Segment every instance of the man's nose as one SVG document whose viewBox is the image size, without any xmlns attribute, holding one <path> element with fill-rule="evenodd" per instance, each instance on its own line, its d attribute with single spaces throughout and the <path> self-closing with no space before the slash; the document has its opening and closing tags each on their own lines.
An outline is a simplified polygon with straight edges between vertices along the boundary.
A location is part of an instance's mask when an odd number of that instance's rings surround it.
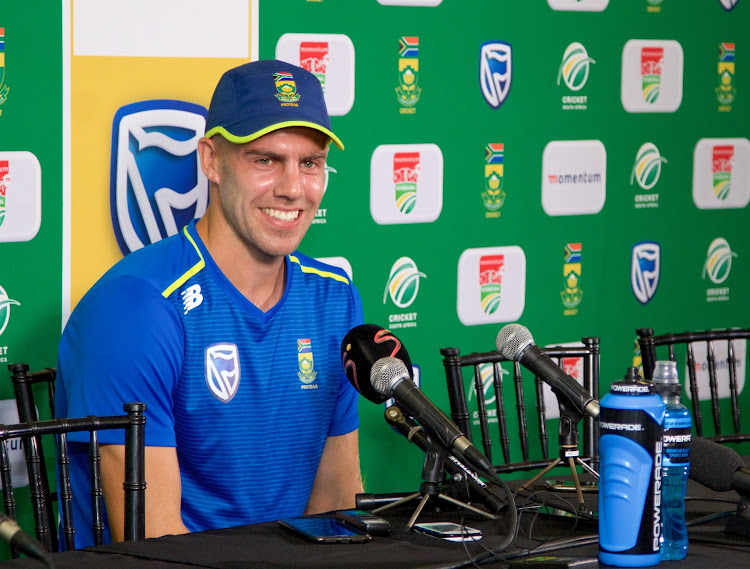
<svg viewBox="0 0 750 569">
<path fill-rule="evenodd" d="M 276 185 L 275 192 L 277 196 L 286 197 L 289 199 L 295 199 L 303 195 L 301 174 L 299 170 L 299 165 L 289 163 L 284 166 L 281 177 L 278 184 Z"/>
</svg>

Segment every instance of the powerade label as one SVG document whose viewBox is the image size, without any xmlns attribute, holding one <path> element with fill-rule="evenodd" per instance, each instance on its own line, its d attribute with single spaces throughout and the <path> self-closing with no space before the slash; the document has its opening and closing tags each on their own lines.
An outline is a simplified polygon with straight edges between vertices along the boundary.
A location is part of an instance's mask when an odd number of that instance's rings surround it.
<svg viewBox="0 0 750 569">
<path fill-rule="evenodd" d="M 602 405 L 600 419 L 601 436 L 600 447 L 602 459 L 600 485 L 600 551 L 609 556 L 654 554 L 660 552 L 660 539 L 662 526 L 661 505 L 663 454 L 663 427 L 646 411 L 639 409 L 613 409 Z M 633 528 L 632 523 L 639 523 L 637 531 Z"/>
<path fill-rule="evenodd" d="M 663 438 L 663 451 L 664 455 L 663 462 L 664 466 L 683 465 L 689 463 L 689 456 L 691 437 L 691 419 L 688 415 L 687 417 L 678 417 L 665 419 L 664 433 Z"/>
</svg>

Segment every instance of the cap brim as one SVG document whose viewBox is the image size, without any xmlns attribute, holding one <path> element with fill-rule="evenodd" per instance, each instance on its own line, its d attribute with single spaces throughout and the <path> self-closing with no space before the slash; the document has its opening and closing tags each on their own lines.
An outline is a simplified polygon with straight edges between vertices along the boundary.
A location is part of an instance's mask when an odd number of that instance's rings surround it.
<svg viewBox="0 0 750 569">
<path fill-rule="evenodd" d="M 344 150 L 344 146 L 340 139 L 330 130 L 322 126 L 315 123 L 303 121 L 287 121 L 270 125 L 260 130 L 245 136 L 238 136 L 231 133 L 221 126 L 214 127 L 205 133 L 205 137 L 209 138 L 217 134 L 219 134 L 229 141 L 236 144 L 242 144 L 253 141 L 268 133 L 284 128 L 297 126 L 308 127 L 323 133 L 329 137 L 329 145 L 332 141 L 340 150 Z"/>
</svg>

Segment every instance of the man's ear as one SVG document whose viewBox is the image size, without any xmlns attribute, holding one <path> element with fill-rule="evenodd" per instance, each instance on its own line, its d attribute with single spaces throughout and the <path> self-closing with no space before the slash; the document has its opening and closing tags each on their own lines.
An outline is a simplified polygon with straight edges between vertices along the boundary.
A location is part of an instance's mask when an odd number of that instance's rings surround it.
<svg viewBox="0 0 750 569">
<path fill-rule="evenodd" d="M 198 140 L 197 150 L 201 168 L 204 174 L 209 181 L 218 184 L 220 180 L 219 155 L 217 142 L 209 138 L 203 137 Z"/>
</svg>

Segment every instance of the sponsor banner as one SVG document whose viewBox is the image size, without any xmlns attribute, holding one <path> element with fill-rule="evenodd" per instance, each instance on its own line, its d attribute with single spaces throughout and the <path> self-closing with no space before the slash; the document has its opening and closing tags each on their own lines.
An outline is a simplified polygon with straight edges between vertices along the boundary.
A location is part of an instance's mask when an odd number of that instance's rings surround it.
<svg viewBox="0 0 750 569">
<path fill-rule="evenodd" d="M 693 183 L 692 187 L 693 201 L 698 209 L 722 209 L 745 208 L 750 200 L 750 141 L 745 138 L 706 139 L 699 140 L 694 149 L 693 164 Z"/>
<path fill-rule="evenodd" d="M 518 320 L 523 313 L 525 305 L 526 258 L 523 249 L 517 246 L 505 246 L 471 249 L 467 249 L 461 254 L 458 264 L 457 311 L 460 321 L 465 325 L 477 325 L 491 323 L 512 322 Z"/>
<path fill-rule="evenodd" d="M 579 11 L 600 12 L 606 9 L 609 3 L 609 0 L 547 0 L 548 5 L 552 10 L 561 11 Z"/>
<path fill-rule="evenodd" d="M 38 233 L 41 223 L 42 210 L 41 206 L 42 196 L 42 173 L 39 161 L 33 153 L 26 151 L 18 151 L 4 152 L 0 151 L 0 242 L 24 242 L 33 239 Z"/>
<path fill-rule="evenodd" d="M 412 144 L 410 145 L 380 145 L 374 151 L 371 158 L 370 183 L 370 210 L 375 223 L 382 224 L 426 223 L 435 221 L 440 215 L 443 201 L 443 154 L 436 144 Z"/>
<path fill-rule="evenodd" d="M 679 108 L 682 100 L 684 55 L 680 43 L 673 40 L 629 40 L 623 48 L 622 60 L 621 101 L 625 111 L 632 113 L 659 112 L 674 112 Z"/>
<path fill-rule="evenodd" d="M 600 140 L 578 140 L 576 141 L 552 141 L 547 144 L 543 152 L 542 163 L 542 207 L 549 216 L 594 214 L 599 213 L 604 206 L 606 195 L 606 149 Z"/>
<path fill-rule="evenodd" d="M 321 82 L 324 92 L 324 97 L 330 116 L 345 116 L 353 107 L 355 95 L 355 55 L 353 43 L 348 36 L 341 34 L 310 34 L 288 33 L 281 36 L 276 44 L 275 55 L 277 59 L 301 66 L 316 75 Z"/>
<path fill-rule="evenodd" d="M 707 361 L 707 347 L 705 342 L 697 342 L 692 345 L 695 363 L 696 381 L 698 387 L 699 401 L 711 400 L 710 376 Z M 720 399 L 730 398 L 728 354 L 728 341 L 713 341 L 713 348 L 716 365 L 716 380 L 718 395 Z M 733 341 L 734 354 L 737 368 L 737 375 L 736 379 L 738 394 L 743 392 L 746 379 L 747 355 L 747 340 L 737 339 Z M 692 394 L 688 386 L 684 391 L 688 398 L 692 399 Z M 688 378 L 688 368 L 686 364 L 683 377 Z"/>
</svg>

